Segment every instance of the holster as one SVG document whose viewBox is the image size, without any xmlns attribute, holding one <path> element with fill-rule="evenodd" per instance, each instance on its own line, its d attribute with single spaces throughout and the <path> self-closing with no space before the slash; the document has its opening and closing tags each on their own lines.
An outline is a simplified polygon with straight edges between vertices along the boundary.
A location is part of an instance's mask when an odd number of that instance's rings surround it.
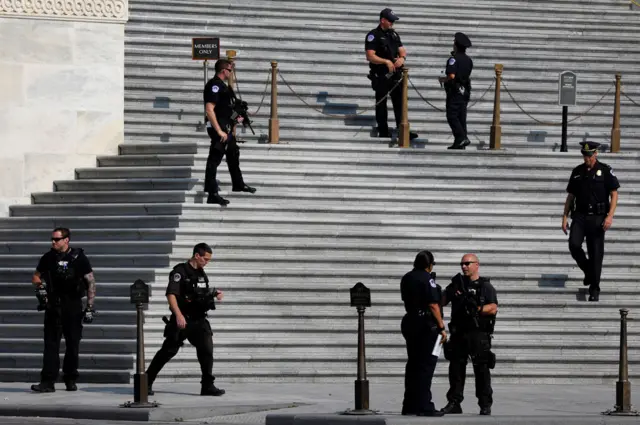
<svg viewBox="0 0 640 425">
<path fill-rule="evenodd" d="M 177 325 L 177 321 L 175 315 L 172 314 L 168 322 L 163 316 L 163 320 L 166 324 L 163 335 L 166 338 L 178 342 L 179 347 L 185 343 L 180 342 L 179 334 L 180 336 L 180 330 Z"/>
</svg>

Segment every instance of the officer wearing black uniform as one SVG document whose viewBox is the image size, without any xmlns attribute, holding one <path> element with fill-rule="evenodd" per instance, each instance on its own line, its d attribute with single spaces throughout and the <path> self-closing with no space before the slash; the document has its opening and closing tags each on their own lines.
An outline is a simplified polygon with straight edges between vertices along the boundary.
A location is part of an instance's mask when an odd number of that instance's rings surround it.
<svg viewBox="0 0 640 425">
<path fill-rule="evenodd" d="M 472 361 L 475 378 L 476 394 L 480 408 L 480 415 L 490 415 L 493 403 L 490 370 L 495 367 L 495 356 L 490 350 L 497 309 L 497 294 L 489 279 L 479 276 L 479 261 L 475 254 L 465 254 L 461 261 L 462 272 L 453 277 L 450 284 L 446 287 L 442 305 L 452 304 L 451 321 L 448 326 L 452 337 L 444 346 L 445 358 L 450 361 L 449 368 L 449 378 L 450 388 L 447 394 L 448 403 L 441 411 L 446 414 L 462 413 L 463 394 L 468 358 Z"/>
<path fill-rule="evenodd" d="M 172 315 L 168 321 L 163 318 L 167 324 L 164 331 L 165 340 L 161 348 L 155 355 L 146 372 L 148 379 L 148 394 L 153 395 L 152 385 L 163 366 L 177 354 L 185 339 L 195 347 L 202 374 L 201 385 L 201 396 L 222 396 L 226 391 L 218 388 L 214 385 L 215 378 L 212 373 L 213 363 L 213 347 L 211 326 L 207 318 L 207 311 L 215 308 L 214 299 L 222 300 L 223 296 L 222 292 L 209 287 L 209 280 L 203 268 L 208 264 L 212 255 L 212 250 L 206 243 L 201 243 L 194 246 L 192 258 L 188 262 L 179 264 L 172 270 L 166 293 L 167 298 Z"/>
<path fill-rule="evenodd" d="M 214 204 L 227 205 L 229 201 L 221 197 L 218 192 L 218 186 L 216 178 L 217 168 L 225 154 L 232 181 L 232 191 L 237 192 L 244 192 L 255 193 L 256 189 L 245 184 L 242 175 L 239 164 L 240 151 L 236 139 L 233 134 L 233 130 L 236 124 L 242 120 L 234 111 L 233 106 L 237 99 L 232 88 L 225 84 L 233 70 L 233 64 L 225 59 L 219 59 L 215 65 L 216 75 L 205 86 L 203 93 L 206 115 L 205 120 L 208 134 L 212 140 L 206 166 L 204 191 L 208 193 L 207 203 Z"/>
<path fill-rule="evenodd" d="M 604 251 L 605 232 L 611 227 L 617 204 L 619 183 L 611 167 L 597 160 L 597 150 L 601 144 L 589 141 L 581 143 L 584 163 L 574 168 L 571 174 L 567 188 L 568 193 L 565 204 L 562 225 L 563 232 L 567 235 L 568 219 L 569 211 L 572 210 L 572 220 L 570 229 L 569 248 L 572 256 L 585 275 L 583 282 L 585 286 L 589 286 L 589 301 L 599 301 L 600 282 Z M 581 247 L 586 236 L 588 259 Z"/>
<path fill-rule="evenodd" d="M 471 82 L 470 78 L 473 68 L 473 62 L 471 58 L 466 55 L 466 49 L 472 46 L 470 39 L 463 33 L 459 32 L 455 34 L 453 50 L 450 57 L 447 61 L 445 72 L 446 75 L 439 80 L 443 83 L 447 95 L 446 100 L 446 116 L 454 137 L 454 143 L 447 149 L 463 149 L 470 144 L 467 135 L 467 125 L 466 121 L 467 113 L 467 106 L 470 98 L 471 90 Z"/>
<path fill-rule="evenodd" d="M 390 8 L 384 8 L 380 14 L 380 25 L 368 33 L 365 40 L 365 49 L 370 68 L 370 72 L 368 77 L 371 81 L 372 87 L 375 92 L 376 106 L 376 117 L 378 137 L 391 137 L 391 133 L 388 127 L 388 121 L 387 100 L 381 101 L 388 93 L 392 101 L 397 129 L 400 128 L 402 117 L 402 91 L 399 83 L 402 77 L 402 68 L 405 63 L 407 54 L 399 35 L 393 30 L 392 26 L 399 18 Z M 418 138 L 418 133 L 410 132 L 410 139 Z"/>
<path fill-rule="evenodd" d="M 408 359 L 405 372 L 405 390 L 402 411 L 402 415 L 435 416 L 443 416 L 441 412 L 436 410 L 432 401 L 431 384 L 438 358 L 432 354 L 438 335 L 442 335 L 442 343 L 447 338 L 441 314 L 440 297 L 440 291 L 438 286 L 435 282 L 435 273 L 431 273 L 435 262 L 432 253 L 428 251 L 421 251 L 415 258 L 413 270 L 404 275 L 401 281 L 401 294 L 406 313 L 402 320 L 401 325 L 402 334 L 406 341 Z"/>
<path fill-rule="evenodd" d="M 67 391 L 77 391 L 76 382 L 78 378 L 79 346 L 82 335 L 83 323 L 92 323 L 95 312 L 93 308 L 96 286 L 91 264 L 82 249 L 69 247 L 70 231 L 66 228 L 55 228 L 51 236 L 52 249 L 42 256 L 31 281 L 36 287 L 36 294 L 40 303 L 38 310 L 45 309 L 44 326 L 44 352 L 40 383 L 30 386 L 34 392 L 54 392 L 60 366 L 59 351 L 61 336 L 64 336 L 66 348 L 63 365 L 63 378 Z M 82 299 L 86 291 L 87 305 L 84 311 Z"/>
</svg>

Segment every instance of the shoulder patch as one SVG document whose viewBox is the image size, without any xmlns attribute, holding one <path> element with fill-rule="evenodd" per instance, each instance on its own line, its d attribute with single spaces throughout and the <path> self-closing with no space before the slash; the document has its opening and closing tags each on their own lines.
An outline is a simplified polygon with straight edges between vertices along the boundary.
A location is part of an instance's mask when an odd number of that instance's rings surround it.
<svg viewBox="0 0 640 425">
<path fill-rule="evenodd" d="M 367 41 L 370 42 L 374 40 L 375 38 L 374 34 L 370 33 L 367 37 Z"/>
<path fill-rule="evenodd" d="M 175 273 L 173 276 L 173 281 L 176 282 L 180 282 L 182 279 L 182 277 L 180 273 Z"/>
<path fill-rule="evenodd" d="M 212 92 L 215 93 L 217 93 L 219 90 L 220 89 L 219 86 L 215 85 L 212 88 Z"/>
<path fill-rule="evenodd" d="M 614 177 L 616 177 L 614 173 L 612 168 L 609 168 L 610 175 Z"/>
<path fill-rule="evenodd" d="M 450 65 L 450 66 L 455 64 L 456 62 L 455 58 L 452 57 L 452 59 L 451 57 L 448 61 L 448 65 Z"/>
<path fill-rule="evenodd" d="M 436 288 L 437 286 L 434 280 L 435 279 L 430 279 L 430 281 L 429 282 L 431 287 Z"/>
</svg>

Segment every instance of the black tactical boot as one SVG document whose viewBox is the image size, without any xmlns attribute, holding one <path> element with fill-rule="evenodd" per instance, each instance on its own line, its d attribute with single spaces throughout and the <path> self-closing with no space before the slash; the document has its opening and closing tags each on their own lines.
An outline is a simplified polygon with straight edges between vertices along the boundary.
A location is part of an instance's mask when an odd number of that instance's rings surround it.
<svg viewBox="0 0 640 425">
<path fill-rule="evenodd" d="M 242 192 L 255 193 L 256 191 L 256 189 L 245 184 L 243 187 L 237 188 L 233 188 L 232 191 L 235 192 Z"/>
<path fill-rule="evenodd" d="M 484 407 L 480 409 L 479 415 L 491 415 L 491 407 Z"/>
<path fill-rule="evenodd" d="M 225 394 L 225 390 L 217 388 L 216 386 L 212 384 L 211 386 L 204 388 L 204 386 L 201 390 L 201 396 L 223 396 L 221 395 Z"/>
<path fill-rule="evenodd" d="M 445 414 L 462 414 L 463 412 L 460 405 L 456 403 L 452 402 L 449 402 L 445 407 L 440 410 Z"/>
<path fill-rule="evenodd" d="M 218 204 L 222 206 L 225 206 L 229 204 L 229 201 L 223 198 L 218 194 L 216 193 L 212 193 L 214 194 L 209 194 L 207 200 L 207 204 Z"/>
<path fill-rule="evenodd" d="M 75 381 L 69 380 L 67 380 L 65 381 L 66 391 L 77 391 L 77 389 L 78 389 L 76 384 Z"/>
<path fill-rule="evenodd" d="M 55 392 L 55 388 L 53 384 L 54 383 L 48 383 L 40 382 L 42 383 L 31 385 L 31 390 L 35 392 L 42 393 Z"/>
</svg>

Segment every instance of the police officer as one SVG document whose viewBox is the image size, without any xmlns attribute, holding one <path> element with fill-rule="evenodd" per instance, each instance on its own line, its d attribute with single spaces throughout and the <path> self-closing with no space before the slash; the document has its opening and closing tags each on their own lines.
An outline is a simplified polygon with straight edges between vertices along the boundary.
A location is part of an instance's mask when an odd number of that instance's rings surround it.
<svg viewBox="0 0 640 425">
<path fill-rule="evenodd" d="M 562 230 L 567 234 L 569 210 L 573 210 L 570 230 L 569 247 L 571 255 L 585 275 L 583 282 L 584 286 L 589 286 L 589 301 L 599 301 L 601 271 L 603 261 L 605 232 L 611 227 L 618 200 L 617 189 L 621 186 L 611 167 L 597 160 L 598 143 L 588 141 L 580 143 L 584 162 L 573 169 L 566 189 L 568 193 L 564 207 L 562 223 Z M 581 247 L 586 236 L 588 259 Z"/>
<path fill-rule="evenodd" d="M 241 117 L 234 117 L 233 105 L 237 99 L 232 88 L 225 84 L 233 70 L 233 64 L 229 60 L 221 59 L 215 63 L 215 76 L 205 86 L 203 93 L 206 115 L 205 121 L 208 134 L 212 140 L 206 166 L 204 191 L 208 193 L 207 203 L 214 204 L 227 205 L 229 201 L 221 197 L 218 192 L 218 186 L 216 178 L 217 168 L 225 154 L 232 181 L 232 191 L 237 192 L 244 192 L 255 193 L 256 189 L 245 184 L 242 175 L 239 164 L 240 151 L 233 133 L 236 124 L 242 121 Z"/>
<path fill-rule="evenodd" d="M 175 266 L 170 274 L 166 295 L 172 315 L 165 328 L 164 333 L 165 340 L 161 348 L 155 355 L 146 372 L 148 379 L 148 394 L 153 396 L 152 386 L 158 374 L 166 363 L 175 356 L 186 339 L 195 347 L 202 374 L 201 385 L 201 396 L 222 396 L 226 391 L 218 388 L 214 385 L 215 378 L 212 373 L 213 363 L 213 350 L 212 331 L 207 316 L 207 311 L 215 307 L 213 297 L 218 300 L 222 300 L 223 296 L 222 292 L 209 287 L 209 281 L 204 269 L 211 259 L 212 253 L 210 246 L 204 243 L 198 243 L 193 249 L 193 254 L 190 260 Z"/>
<path fill-rule="evenodd" d="M 450 388 L 447 394 L 448 403 L 441 411 L 446 414 L 462 413 L 463 392 L 466 374 L 467 358 L 471 358 L 475 377 L 476 395 L 480 409 L 480 415 L 490 415 L 493 403 L 490 370 L 495 367 L 495 355 L 490 351 L 492 334 L 498 307 L 497 294 L 489 279 L 479 276 L 479 260 L 475 254 L 465 254 L 460 263 L 462 271 L 453 277 L 450 284 L 446 287 L 443 299 L 443 306 L 452 303 L 451 321 L 449 325 L 451 337 L 444 347 L 445 356 L 449 362 L 449 378 Z"/>
<path fill-rule="evenodd" d="M 406 311 L 401 323 L 402 334 L 406 341 L 408 359 L 405 372 L 405 390 L 402 411 L 402 415 L 435 416 L 443 416 L 442 412 L 436 410 L 432 400 L 431 384 L 438 357 L 432 354 L 438 335 L 442 335 L 442 342 L 446 341 L 447 336 L 441 314 L 440 300 L 440 292 L 435 280 L 435 273 L 431 273 L 435 263 L 433 255 L 430 251 L 421 251 L 416 256 L 413 270 L 404 275 L 401 281 L 401 295 Z"/>
<path fill-rule="evenodd" d="M 388 93 L 391 98 L 395 116 L 396 126 L 400 128 L 402 117 L 402 92 L 399 82 L 402 77 L 401 70 L 405 63 L 407 54 L 406 50 L 401 41 L 400 36 L 392 29 L 393 25 L 399 18 L 391 9 L 385 8 L 380 13 L 380 22 L 378 27 L 372 30 L 367 34 L 365 42 L 366 57 L 369 62 L 370 72 L 368 77 L 371 81 L 372 87 L 375 92 L 376 106 L 376 117 L 378 136 L 388 138 L 392 136 L 388 126 L 387 100 L 381 101 Z M 410 132 L 410 140 L 418 137 L 418 133 Z"/>
<path fill-rule="evenodd" d="M 53 230 L 51 237 L 52 249 L 41 257 L 32 278 L 41 307 L 45 310 L 44 325 L 44 352 L 40 383 L 31 386 L 32 391 L 42 393 L 55 391 L 54 385 L 59 375 L 59 349 L 61 336 L 64 336 L 66 348 L 63 364 L 63 378 L 67 391 L 77 391 L 76 382 L 78 378 L 79 346 L 82 334 L 83 323 L 92 323 L 95 312 L 93 308 L 96 291 L 96 281 L 89 261 L 82 249 L 69 247 L 70 229 L 59 227 Z M 87 303 L 84 309 L 82 299 L 85 295 L 86 290 Z"/>
<path fill-rule="evenodd" d="M 470 39 L 463 33 L 459 32 L 454 35 L 454 43 L 453 50 L 450 57 L 447 61 L 445 72 L 445 76 L 441 77 L 440 81 L 444 86 L 447 95 L 446 100 L 446 116 L 454 137 L 454 143 L 447 149 L 463 149 L 470 144 L 467 135 L 467 125 L 466 121 L 467 111 L 467 107 L 470 97 L 471 88 L 470 77 L 473 67 L 473 62 L 471 58 L 466 55 L 466 49 L 472 46 Z"/>
</svg>

